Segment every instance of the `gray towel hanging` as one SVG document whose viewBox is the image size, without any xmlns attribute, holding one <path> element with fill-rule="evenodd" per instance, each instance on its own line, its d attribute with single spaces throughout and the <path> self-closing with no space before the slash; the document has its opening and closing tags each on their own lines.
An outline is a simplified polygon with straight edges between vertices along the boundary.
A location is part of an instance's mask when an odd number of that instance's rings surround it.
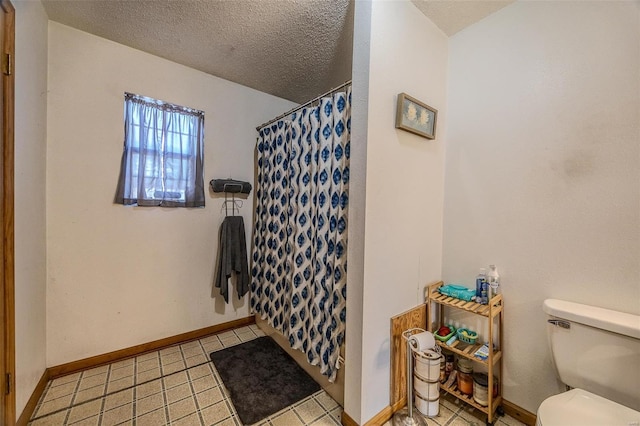
<svg viewBox="0 0 640 426">
<path fill-rule="evenodd" d="M 220 288 L 220 292 L 226 303 L 229 299 L 229 279 L 234 271 L 236 274 L 236 290 L 238 298 L 241 299 L 249 290 L 249 279 L 247 255 L 244 223 L 242 216 L 227 216 L 223 221 L 220 232 L 220 240 L 217 270 L 215 278 L 215 287 Z"/>
</svg>

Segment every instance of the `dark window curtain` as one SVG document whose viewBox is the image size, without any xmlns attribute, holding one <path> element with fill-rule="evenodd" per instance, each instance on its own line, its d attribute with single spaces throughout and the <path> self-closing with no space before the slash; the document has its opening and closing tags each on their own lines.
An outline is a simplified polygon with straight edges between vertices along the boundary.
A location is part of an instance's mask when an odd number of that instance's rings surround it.
<svg viewBox="0 0 640 426">
<path fill-rule="evenodd" d="M 125 139 L 115 203 L 127 205 L 176 207 L 201 207 L 205 206 L 204 195 L 203 162 L 204 112 L 132 94 L 125 93 Z"/>
</svg>

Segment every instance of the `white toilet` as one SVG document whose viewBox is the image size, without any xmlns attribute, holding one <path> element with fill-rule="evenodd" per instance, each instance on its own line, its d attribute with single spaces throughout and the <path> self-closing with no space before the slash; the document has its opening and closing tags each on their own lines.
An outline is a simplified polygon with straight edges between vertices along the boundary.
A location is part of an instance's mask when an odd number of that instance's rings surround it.
<svg viewBox="0 0 640 426">
<path fill-rule="evenodd" d="M 574 389 L 545 399 L 537 410 L 537 426 L 601 425 L 606 426 L 640 426 L 640 386 L 640 316 L 613 311 L 606 309 L 553 299 L 546 299 L 542 308 L 548 316 L 548 336 L 553 359 L 558 375 L 562 382 Z"/>
</svg>

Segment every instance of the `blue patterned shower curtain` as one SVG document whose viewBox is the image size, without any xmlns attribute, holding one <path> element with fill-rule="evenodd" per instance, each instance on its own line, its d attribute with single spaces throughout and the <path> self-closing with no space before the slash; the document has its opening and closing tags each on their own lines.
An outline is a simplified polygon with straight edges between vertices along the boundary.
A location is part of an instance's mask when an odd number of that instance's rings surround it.
<svg viewBox="0 0 640 426">
<path fill-rule="evenodd" d="M 318 106 L 303 108 L 285 118 L 260 129 L 257 145 L 257 202 L 252 253 L 251 309 L 288 338 L 291 347 L 304 352 L 310 364 L 320 366 L 321 373 L 331 381 L 335 380 L 340 347 L 344 340 L 346 312 L 347 218 L 349 169 L 351 86 L 342 91 L 321 99 Z"/>
</svg>

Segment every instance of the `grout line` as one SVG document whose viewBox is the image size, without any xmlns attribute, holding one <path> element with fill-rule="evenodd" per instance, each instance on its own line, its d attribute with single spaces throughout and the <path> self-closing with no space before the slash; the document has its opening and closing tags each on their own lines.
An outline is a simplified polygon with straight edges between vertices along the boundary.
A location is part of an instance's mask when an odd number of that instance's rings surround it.
<svg viewBox="0 0 640 426">
<path fill-rule="evenodd" d="M 137 372 L 137 368 L 138 364 L 136 358 L 134 358 L 133 361 L 133 377 L 132 375 L 134 386 L 132 392 L 132 420 L 133 426 L 136 426 L 137 421 L 137 407 L 136 402 Z"/>
<path fill-rule="evenodd" d="M 210 360 L 205 362 L 177 371 L 152 379 L 136 384 L 128 386 L 124 388 L 114 391 L 110 392 L 106 392 L 106 385 L 108 385 L 108 380 L 109 374 L 107 377 L 107 381 L 105 384 L 105 390 L 103 395 L 92 398 L 67 407 L 56 410 L 41 416 L 33 417 L 30 421 L 34 421 L 50 415 L 59 413 L 59 412 L 103 398 L 121 392 L 152 382 L 163 379 L 164 377 L 168 377 L 200 366 L 208 364 L 213 362 Z M 162 367 L 160 367 L 161 371 L 162 373 Z M 135 384 L 135 377 L 134 382 Z M 164 383 L 163 388 L 164 390 Z"/>
<path fill-rule="evenodd" d="M 164 381 L 163 366 L 161 357 L 159 351 L 158 354 L 160 362 L 160 372 L 161 376 L 159 380 L 160 380 L 161 388 L 161 392 L 164 403 L 164 408 L 166 419 L 167 424 L 171 424 L 171 419 L 169 413 L 168 398 L 167 400 L 165 385 L 164 386 Z"/>
<path fill-rule="evenodd" d="M 57 410 L 42 416 L 37 417 L 30 419 L 30 422 L 68 410 L 66 418 L 68 421 L 70 410 L 74 407 L 102 399 L 101 408 L 99 414 L 99 425 L 103 420 L 103 415 L 107 397 L 111 395 L 133 389 L 132 409 L 133 417 L 129 421 L 133 421 L 133 425 L 136 425 L 137 410 L 136 401 L 136 387 L 159 380 L 160 379 L 161 391 L 164 402 L 164 406 L 150 412 L 163 409 L 165 413 L 167 425 L 172 423 L 169 413 L 169 407 L 166 393 L 167 389 L 164 382 L 164 378 L 183 372 L 187 374 L 187 382 L 191 390 L 191 396 L 193 399 L 196 407 L 196 411 L 203 425 L 204 421 L 193 384 L 189 374 L 189 370 L 208 364 L 209 373 L 219 388 L 222 395 L 222 401 L 227 406 L 230 416 L 223 419 L 223 421 L 231 418 L 236 425 L 241 425 L 235 409 L 225 389 L 213 362 L 209 358 L 210 353 L 226 349 L 249 341 L 263 336 L 256 334 L 258 333 L 249 326 L 242 335 L 252 337 L 252 339 L 242 341 L 236 329 L 232 330 L 233 334 L 228 337 L 234 341 L 227 345 L 220 340 L 219 334 L 214 334 L 193 340 L 198 342 L 201 350 L 207 360 L 187 368 L 183 344 L 178 344 L 174 345 L 181 354 L 184 363 L 186 368 L 164 375 L 163 371 L 162 358 L 160 354 L 160 350 L 155 351 L 155 358 L 150 358 L 158 360 L 158 367 L 160 370 L 160 377 L 153 378 L 137 384 L 138 362 L 137 357 L 133 357 L 133 385 L 107 393 L 110 376 L 112 372 L 119 369 L 114 368 L 112 364 L 108 365 L 106 381 L 103 386 L 103 395 L 84 401 L 78 403 L 74 403 L 77 391 L 85 372 L 81 371 L 76 383 L 76 390 L 72 398 L 72 404 L 68 407 Z M 330 413 L 319 400 L 315 400 L 324 411 L 326 416 L 331 419 L 335 420 Z M 210 350 L 205 349 L 204 339 L 207 339 L 207 345 L 221 346 Z M 324 391 L 320 391 L 309 396 L 307 400 L 314 399 Z M 271 425 L 271 416 L 262 420 L 262 422 Z M 299 417 L 301 416 L 296 412 L 294 403 L 290 408 Z M 47 392 L 51 387 L 52 381 L 49 381 L 46 388 Z M 150 359 L 146 359 L 143 361 L 150 361 Z M 121 368 L 128 367 L 123 365 Z M 231 338 L 235 335 L 235 339 Z"/>
<path fill-rule="evenodd" d="M 202 426 L 203 425 L 205 424 L 204 419 L 200 410 L 200 407 L 196 393 L 192 383 L 192 379 L 188 371 L 187 374 L 187 382 L 191 392 L 196 408 L 196 412 Z M 197 342 L 202 346 L 199 341 Z M 184 358 L 184 354 L 183 352 L 183 356 Z M 185 363 L 186 365 L 186 360 Z"/>
<path fill-rule="evenodd" d="M 291 410 L 298 419 L 304 424 L 306 424 L 306 422 L 302 418 L 295 408 L 295 405 Z"/>
<path fill-rule="evenodd" d="M 64 424 L 67 424 L 70 416 L 71 410 L 71 408 L 73 405 L 79 389 L 79 387 L 81 383 L 84 376 L 84 372 L 82 372 L 79 377 L 74 388 L 73 394 L 71 399 L 69 408 L 68 409 L 65 417 Z"/>
<path fill-rule="evenodd" d="M 107 396 L 103 397 L 101 402 L 101 406 L 98 418 L 98 424 L 99 426 L 102 424 L 104 409 L 106 401 L 106 397 Z M 107 393 L 108 387 L 111 371 L 111 364 L 107 370 L 107 375 L 105 380 L 103 393 Z"/>
<path fill-rule="evenodd" d="M 137 357 L 134 357 L 133 365 L 134 367 L 133 380 L 134 384 L 112 392 L 107 392 L 112 365 L 108 364 L 107 374 L 103 388 L 103 394 L 99 396 L 74 404 L 73 402 L 78 392 L 78 388 L 84 375 L 84 371 L 79 372 L 79 375 L 76 381 L 75 391 L 73 393 L 71 405 L 39 416 L 33 417 L 29 420 L 29 423 L 64 411 L 69 409 L 69 412 L 65 418 L 65 424 L 71 409 L 75 407 L 95 401 L 99 399 L 103 399 L 100 414 L 100 421 L 101 423 L 105 401 L 108 396 L 131 389 L 134 389 L 134 398 L 132 403 L 134 408 L 134 415 L 133 419 L 135 419 L 135 387 L 149 383 L 157 380 L 161 380 L 166 377 L 182 372 L 186 372 L 187 370 L 212 363 L 211 359 L 187 368 L 183 354 L 182 357 L 186 368 L 164 375 L 162 373 L 162 361 L 159 349 L 156 353 L 156 359 L 158 359 L 159 367 L 162 376 L 139 383 L 136 383 L 136 375 Z M 48 392 L 52 387 L 51 384 L 54 380 L 50 380 L 47 384 L 42 396 L 34 412 L 37 412 L 45 399 Z M 163 396 L 166 404 L 166 397 L 163 395 L 165 390 L 163 381 L 161 381 Z M 205 356 L 209 355 L 200 342 Z M 224 349 L 226 348 L 224 347 L 211 351 L 213 352 Z M 176 344 L 179 350 L 182 354 L 180 344 Z M 168 415 L 168 406 L 165 406 L 167 417 Z M 70 382 L 59 385 L 60 386 L 68 384 L 73 382 Z M 214 380 L 218 381 L 214 375 Z M 69 396 L 67 394 L 61 397 Z M 213 336 L 218 336 L 214 334 Z"/>
</svg>

